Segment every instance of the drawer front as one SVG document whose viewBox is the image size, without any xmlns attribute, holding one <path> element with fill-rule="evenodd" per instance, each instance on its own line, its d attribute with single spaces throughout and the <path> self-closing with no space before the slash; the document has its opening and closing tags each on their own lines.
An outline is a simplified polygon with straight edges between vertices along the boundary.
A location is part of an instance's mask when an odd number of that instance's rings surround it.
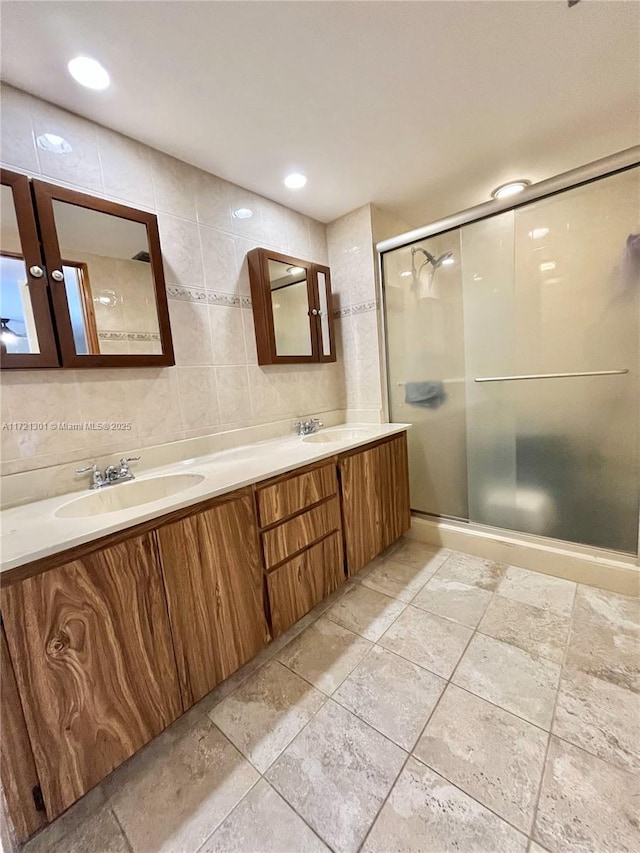
<svg viewBox="0 0 640 853">
<path fill-rule="evenodd" d="M 338 498 L 334 497 L 322 504 L 271 529 L 262 533 L 262 537 L 265 565 L 268 569 L 286 560 L 297 552 L 316 542 L 328 534 L 341 529 L 339 505 Z"/>
<path fill-rule="evenodd" d="M 341 533 L 336 532 L 276 569 L 267 575 L 267 584 L 270 604 L 273 638 L 277 637 L 345 582 Z"/>
<path fill-rule="evenodd" d="M 328 497 L 337 493 L 337 480 L 336 467 L 333 463 L 283 480 L 258 490 L 257 494 L 260 525 L 264 527 L 285 519 L 299 511 Z"/>
</svg>

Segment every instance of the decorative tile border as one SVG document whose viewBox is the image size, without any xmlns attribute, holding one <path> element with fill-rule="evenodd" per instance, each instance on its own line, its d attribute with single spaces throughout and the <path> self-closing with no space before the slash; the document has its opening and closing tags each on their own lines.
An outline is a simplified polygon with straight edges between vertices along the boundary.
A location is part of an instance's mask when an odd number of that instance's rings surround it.
<svg viewBox="0 0 640 853">
<path fill-rule="evenodd" d="M 155 333 L 116 331 L 100 331 L 98 334 L 98 339 L 116 341 L 122 340 L 135 341 L 160 341 L 160 337 L 159 333 Z"/>
<path fill-rule="evenodd" d="M 240 296 L 220 291 L 213 291 L 172 284 L 166 286 L 168 298 L 187 302 L 249 308 L 253 307 L 251 297 L 244 295 Z M 339 319 L 376 310 L 378 306 L 377 300 L 370 300 L 335 310 L 333 314 L 334 318 Z"/>
<path fill-rule="evenodd" d="M 168 298 L 195 303 L 229 306 L 230 307 L 251 306 L 251 299 L 245 295 L 241 297 L 237 295 L 224 292 L 212 291 L 198 289 L 177 285 L 170 284 L 166 286 Z"/>
<path fill-rule="evenodd" d="M 348 306 L 334 311 L 333 318 L 341 319 L 350 316 L 377 310 L 378 304 L 376 300 L 371 300 L 365 302 L 359 303 L 352 306 Z"/>
</svg>

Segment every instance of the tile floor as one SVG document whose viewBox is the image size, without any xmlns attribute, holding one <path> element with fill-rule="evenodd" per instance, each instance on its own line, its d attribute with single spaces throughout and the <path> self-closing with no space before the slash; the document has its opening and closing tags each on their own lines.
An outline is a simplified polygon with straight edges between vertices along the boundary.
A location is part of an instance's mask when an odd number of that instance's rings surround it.
<svg viewBox="0 0 640 853">
<path fill-rule="evenodd" d="M 30 853 L 309 853 L 331 850 L 341 853 L 410 853 L 602 853 L 640 850 L 640 601 L 525 570 L 403 539 L 206 698 L 24 848 Z"/>
</svg>

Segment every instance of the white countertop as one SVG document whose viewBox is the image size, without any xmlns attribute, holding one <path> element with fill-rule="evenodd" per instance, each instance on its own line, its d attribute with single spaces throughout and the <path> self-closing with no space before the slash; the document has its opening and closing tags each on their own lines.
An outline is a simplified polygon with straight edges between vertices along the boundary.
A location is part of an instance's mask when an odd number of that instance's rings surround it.
<svg viewBox="0 0 640 853">
<path fill-rule="evenodd" d="M 54 515 L 62 506 L 86 494 L 94 494 L 88 489 L 9 508 L 0 512 L 0 573 L 164 515 L 171 512 L 267 479 L 295 468 L 307 465 L 408 429 L 409 424 L 348 424 L 320 431 L 328 436 L 338 429 L 366 429 L 366 435 L 358 438 L 344 438 L 326 443 L 313 443 L 296 436 L 267 440 L 156 468 L 136 477 L 134 481 L 107 486 L 107 490 L 125 489 L 133 483 L 160 476 L 187 473 L 200 474 L 203 478 L 198 484 L 176 494 L 130 508 L 79 518 L 62 518 Z"/>
</svg>

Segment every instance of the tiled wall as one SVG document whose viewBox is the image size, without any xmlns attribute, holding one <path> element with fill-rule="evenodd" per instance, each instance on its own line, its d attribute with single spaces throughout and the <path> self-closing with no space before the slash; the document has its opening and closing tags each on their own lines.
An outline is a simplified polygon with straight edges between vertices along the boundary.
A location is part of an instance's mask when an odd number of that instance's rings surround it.
<svg viewBox="0 0 640 853">
<path fill-rule="evenodd" d="M 377 348 L 374 342 L 375 311 L 360 313 L 361 306 L 374 300 L 372 240 L 368 206 L 329 226 L 337 245 L 332 255 L 338 303 L 352 310 L 345 328 L 344 353 L 358 361 L 346 384 L 341 357 L 337 364 L 258 367 L 245 253 L 260 245 L 324 264 L 329 261 L 325 225 L 118 134 L 12 88 L 2 86 L 2 164 L 8 168 L 152 211 L 158 214 L 176 358 L 176 368 L 30 371 L 5 371 L 2 378 L 2 421 L 121 421 L 133 424 L 125 445 L 135 447 L 342 408 L 348 405 L 379 408 L 380 392 L 373 377 Z M 7 474 L 106 453 L 123 447 L 122 436 L 111 433 L 47 431 L 2 432 L 2 471 Z M 42 133 L 58 134 L 70 142 L 73 152 L 63 155 L 50 153 L 35 146 L 35 138 Z M 244 206 L 254 212 L 250 219 L 234 219 L 232 211 Z"/>
<path fill-rule="evenodd" d="M 383 417 L 383 400 L 386 393 L 383 366 L 382 323 L 377 280 L 377 264 L 376 243 L 409 230 L 410 226 L 391 214 L 371 204 L 367 204 L 329 224 L 327 228 L 327 235 L 333 290 L 338 300 L 339 355 L 343 357 L 347 408 L 354 409 L 373 420 Z"/>
</svg>

